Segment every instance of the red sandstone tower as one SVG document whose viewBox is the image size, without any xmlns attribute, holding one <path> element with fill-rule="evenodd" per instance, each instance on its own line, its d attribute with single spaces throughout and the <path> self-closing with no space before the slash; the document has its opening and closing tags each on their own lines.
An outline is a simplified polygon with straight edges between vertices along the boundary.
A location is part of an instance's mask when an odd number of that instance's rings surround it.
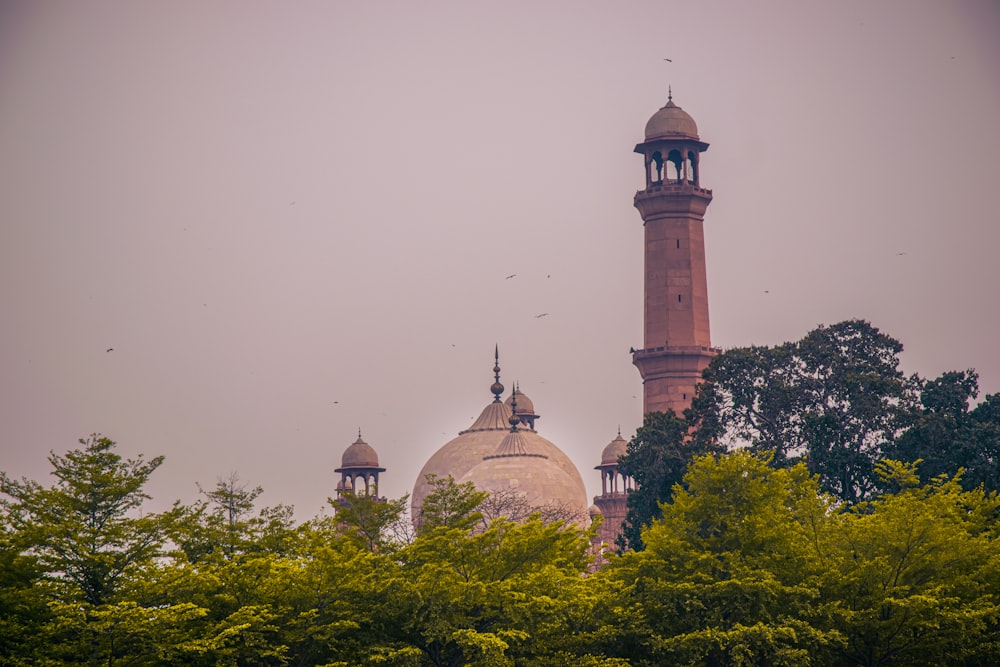
<svg viewBox="0 0 1000 667">
<path fill-rule="evenodd" d="M 711 348 L 703 222 L 713 192 L 700 186 L 700 154 L 708 149 L 708 144 L 700 141 L 694 119 L 674 103 L 670 94 L 666 105 L 652 116 L 645 126 L 645 141 L 634 148 L 645 157 L 645 189 L 637 192 L 634 201 L 645 226 L 644 295 L 644 348 L 633 352 L 633 362 L 638 368 L 644 384 L 644 412 L 672 410 L 679 415 L 689 406 L 702 371 L 719 350 Z"/>
</svg>

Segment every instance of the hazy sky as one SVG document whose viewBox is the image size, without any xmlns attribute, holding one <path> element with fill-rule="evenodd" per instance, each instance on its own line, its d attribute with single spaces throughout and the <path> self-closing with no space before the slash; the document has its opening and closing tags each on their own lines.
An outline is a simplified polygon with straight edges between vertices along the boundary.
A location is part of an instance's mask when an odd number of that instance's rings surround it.
<svg viewBox="0 0 1000 667">
<path fill-rule="evenodd" d="M 713 344 L 724 347 L 797 340 L 818 324 L 863 317 L 905 344 L 904 371 L 929 376 L 974 366 L 984 392 L 1000 392 L 1000 3 L 983 2 L 512 2 L 1 2 L 0 26 L 0 469 L 49 483 L 48 451 L 64 452 L 94 430 L 117 440 L 124 455 L 167 456 L 148 488 L 160 507 L 177 498 L 188 501 L 231 471 L 266 490 L 263 503 L 294 503 L 302 520 L 318 512 L 334 488 L 340 456 L 361 429 L 386 466 L 381 491 L 396 498 L 409 490 L 428 455 L 471 423 L 489 401 L 494 343 L 500 346 L 503 383 L 518 381 L 541 414 L 538 430 L 574 458 L 593 496 L 601 487 L 594 466 L 619 426 L 628 437 L 641 422 L 641 383 L 627 350 L 642 343 L 642 225 L 631 199 L 643 182 L 642 158 L 631 151 L 672 84 L 674 100 L 694 117 L 710 149 L 702 158 L 702 184 L 715 192 L 705 225 Z"/>
</svg>

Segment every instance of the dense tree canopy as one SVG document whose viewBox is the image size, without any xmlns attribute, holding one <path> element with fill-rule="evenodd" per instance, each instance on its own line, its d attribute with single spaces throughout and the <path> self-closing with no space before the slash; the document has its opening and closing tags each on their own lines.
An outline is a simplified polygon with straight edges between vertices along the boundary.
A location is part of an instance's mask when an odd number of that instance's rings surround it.
<svg viewBox="0 0 1000 667">
<path fill-rule="evenodd" d="M 775 465 L 782 466 L 805 460 L 810 470 L 820 476 L 822 487 L 848 503 L 863 500 L 876 491 L 877 481 L 873 466 L 885 449 L 908 424 L 916 399 L 915 383 L 899 370 L 900 343 L 862 320 L 852 320 L 826 327 L 818 327 L 801 340 L 772 347 L 735 348 L 717 356 L 704 373 L 705 381 L 693 405 L 696 418 L 712 430 L 710 434 L 729 448 L 746 446 L 752 451 L 769 451 Z"/>
<path fill-rule="evenodd" d="M 988 396 L 974 406 L 979 387 L 974 371 L 944 373 L 937 379 L 906 378 L 898 371 L 899 344 L 862 321 L 818 329 L 797 343 L 726 351 L 714 360 L 694 404 L 684 415 L 650 413 L 619 463 L 639 484 L 630 497 L 623 553 L 594 554 L 593 529 L 576 525 L 555 508 L 531 508 L 516 494 L 489 494 L 450 478 L 434 478 L 416 532 L 407 520 L 407 500 L 345 494 L 331 500 L 328 512 L 296 525 L 290 506 L 255 507 L 261 489 L 230 474 L 195 503 L 158 514 L 142 513 L 146 483 L 163 458 L 124 460 L 107 437 L 91 436 L 70 452 L 50 455 L 54 485 L 0 475 L 0 664 L 137 666 L 442 666 L 609 667 L 675 665 L 993 665 L 1000 645 L 1000 395 Z"/>
</svg>

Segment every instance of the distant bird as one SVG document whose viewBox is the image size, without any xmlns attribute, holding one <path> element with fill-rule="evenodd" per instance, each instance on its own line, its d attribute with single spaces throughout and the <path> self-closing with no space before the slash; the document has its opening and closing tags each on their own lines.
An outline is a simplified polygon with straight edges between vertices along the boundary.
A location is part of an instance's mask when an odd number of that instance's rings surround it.
<svg viewBox="0 0 1000 667">
<path fill-rule="evenodd" d="M 769 293 L 769 290 L 764 290 L 764 293 L 767 294 Z"/>
<path fill-rule="evenodd" d="M 896 256 L 902 256 L 908 254 L 905 252 L 898 252 L 897 251 Z"/>
<path fill-rule="evenodd" d="M 333 404 L 339 404 L 339 401 L 333 401 Z"/>
<path fill-rule="evenodd" d="M 551 278 L 551 274 L 547 274 L 547 278 Z"/>
<path fill-rule="evenodd" d="M 663 60 L 668 62 L 672 62 L 672 60 L 668 58 L 664 58 Z"/>
<path fill-rule="evenodd" d="M 114 348 L 109 348 L 105 351 L 109 353 L 113 351 Z"/>
<path fill-rule="evenodd" d="M 514 277 L 516 277 L 516 274 L 512 274 L 507 276 L 506 276 L 505 280 L 508 280 Z"/>
<path fill-rule="evenodd" d="M 535 316 L 536 320 L 538 318 L 544 317 L 548 315 L 548 313 L 543 313 Z"/>
</svg>

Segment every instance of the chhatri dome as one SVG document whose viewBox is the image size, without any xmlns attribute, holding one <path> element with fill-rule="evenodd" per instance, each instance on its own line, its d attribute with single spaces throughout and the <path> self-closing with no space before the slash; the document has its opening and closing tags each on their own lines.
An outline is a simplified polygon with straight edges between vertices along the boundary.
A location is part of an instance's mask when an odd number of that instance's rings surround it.
<svg viewBox="0 0 1000 667">
<path fill-rule="evenodd" d="M 509 405 L 501 400 L 504 388 L 499 379 L 498 353 L 496 353 L 494 370 L 495 380 L 490 389 L 494 397 L 472 424 L 435 452 L 425 464 L 417 477 L 412 496 L 412 517 L 417 524 L 424 500 L 433 487 L 426 481 L 429 474 L 446 479 L 450 474 L 457 482 L 472 482 L 479 490 L 490 491 L 515 489 L 533 506 L 562 508 L 586 517 L 588 505 L 585 486 L 578 470 L 569 457 L 553 443 L 539 435 L 532 427 L 524 425 L 525 416 L 530 416 L 531 423 L 538 418 L 529 400 L 530 412 L 526 413 L 521 409 L 522 394 L 517 394 Z"/>
<path fill-rule="evenodd" d="M 697 126 L 693 118 L 686 112 L 672 101 L 672 93 L 669 93 L 666 105 L 657 111 L 648 121 L 645 128 L 645 142 L 658 140 L 683 139 L 690 139 L 699 140 Z"/>
</svg>

